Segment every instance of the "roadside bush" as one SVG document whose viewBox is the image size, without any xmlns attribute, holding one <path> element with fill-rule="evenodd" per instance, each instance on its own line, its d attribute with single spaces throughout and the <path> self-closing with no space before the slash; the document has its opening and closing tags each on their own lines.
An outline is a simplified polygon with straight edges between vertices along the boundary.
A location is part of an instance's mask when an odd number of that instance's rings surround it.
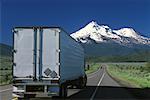
<svg viewBox="0 0 150 100">
<path fill-rule="evenodd" d="M 150 72 L 150 62 L 147 62 L 145 66 L 145 70 L 148 72 Z"/>
</svg>

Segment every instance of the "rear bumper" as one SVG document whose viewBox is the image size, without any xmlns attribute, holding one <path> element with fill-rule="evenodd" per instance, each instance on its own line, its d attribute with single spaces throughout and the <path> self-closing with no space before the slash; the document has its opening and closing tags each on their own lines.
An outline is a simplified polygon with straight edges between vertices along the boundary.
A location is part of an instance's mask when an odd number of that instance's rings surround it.
<svg viewBox="0 0 150 100">
<path fill-rule="evenodd" d="M 13 92 L 13 94 L 15 94 L 17 98 L 23 98 L 27 96 L 32 97 L 46 97 L 59 96 L 59 93 L 55 93 L 43 92 Z"/>
<path fill-rule="evenodd" d="M 59 96 L 59 89 L 60 91 L 59 87 L 59 83 L 42 82 L 29 82 L 27 83 L 17 83 L 13 84 L 13 94 L 14 94 L 21 98 L 26 96 L 27 95 L 37 97 L 48 97 L 55 96 Z"/>
</svg>

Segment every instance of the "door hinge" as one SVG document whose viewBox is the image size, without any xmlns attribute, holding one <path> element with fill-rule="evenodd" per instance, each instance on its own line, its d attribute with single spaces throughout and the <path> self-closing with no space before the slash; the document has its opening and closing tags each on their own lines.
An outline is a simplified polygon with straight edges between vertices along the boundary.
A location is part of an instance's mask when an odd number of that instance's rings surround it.
<svg viewBox="0 0 150 100">
<path fill-rule="evenodd" d="M 18 33 L 18 30 L 14 29 L 13 28 L 12 33 Z"/>
<path fill-rule="evenodd" d="M 60 64 L 61 63 L 57 63 L 55 64 L 59 66 Z"/>
<path fill-rule="evenodd" d="M 14 49 L 14 50 L 11 51 L 14 53 L 16 53 L 18 51 Z"/>
<path fill-rule="evenodd" d="M 13 66 L 16 66 L 16 63 L 13 63 Z"/>
<path fill-rule="evenodd" d="M 56 52 L 60 52 L 60 49 L 56 49 Z"/>
</svg>

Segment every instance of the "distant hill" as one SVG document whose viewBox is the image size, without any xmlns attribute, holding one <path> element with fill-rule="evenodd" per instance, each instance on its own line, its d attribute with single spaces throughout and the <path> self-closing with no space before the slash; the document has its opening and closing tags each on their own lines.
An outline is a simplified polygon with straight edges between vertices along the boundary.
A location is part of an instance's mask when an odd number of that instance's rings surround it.
<svg viewBox="0 0 150 100">
<path fill-rule="evenodd" d="M 0 56 L 6 56 L 10 57 L 12 54 L 12 47 L 8 45 L 1 43 L 0 44 Z"/>
<path fill-rule="evenodd" d="M 82 43 L 83 46 L 85 50 L 85 54 L 88 61 L 101 62 L 134 62 L 132 61 L 137 62 L 139 62 L 150 61 L 150 46 L 146 45 L 136 45 L 129 47 L 131 46 L 126 47 L 128 46 L 117 45 L 119 44 L 106 43 L 96 44 L 98 43 L 86 44 Z"/>
<path fill-rule="evenodd" d="M 81 43 L 83 46 L 85 50 L 86 60 L 88 63 L 89 61 L 96 62 L 139 62 L 150 61 L 150 46 L 146 45 L 135 45 L 130 47 L 129 45 L 129 47 L 120 45 L 113 43 L 115 44 L 109 43 L 104 43 L 98 44 L 100 43 L 94 43 L 94 40 L 93 42 L 89 44 L 83 43 Z M 0 43 L 0 56 L 8 56 L 8 57 L 12 56 L 12 47 L 8 45 Z"/>
</svg>

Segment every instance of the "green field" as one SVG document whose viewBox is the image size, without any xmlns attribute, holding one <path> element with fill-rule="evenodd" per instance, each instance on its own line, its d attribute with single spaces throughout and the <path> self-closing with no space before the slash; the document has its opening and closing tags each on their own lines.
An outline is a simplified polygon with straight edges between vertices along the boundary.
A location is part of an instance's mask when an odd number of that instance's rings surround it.
<svg viewBox="0 0 150 100">
<path fill-rule="evenodd" d="M 110 64 L 106 64 L 108 65 L 107 69 L 111 76 L 112 76 L 121 82 L 124 82 L 136 87 L 146 88 L 148 87 L 149 89 L 150 85 L 150 63 L 114 63 Z"/>
<path fill-rule="evenodd" d="M 98 63 L 90 63 L 89 66 L 89 70 L 88 68 L 84 69 L 86 70 L 86 74 L 88 74 L 92 73 L 96 71 L 100 68 L 101 65 Z"/>
<path fill-rule="evenodd" d="M 0 57 L 0 85 L 8 84 L 11 83 L 12 79 L 12 61 L 11 57 Z"/>
</svg>

